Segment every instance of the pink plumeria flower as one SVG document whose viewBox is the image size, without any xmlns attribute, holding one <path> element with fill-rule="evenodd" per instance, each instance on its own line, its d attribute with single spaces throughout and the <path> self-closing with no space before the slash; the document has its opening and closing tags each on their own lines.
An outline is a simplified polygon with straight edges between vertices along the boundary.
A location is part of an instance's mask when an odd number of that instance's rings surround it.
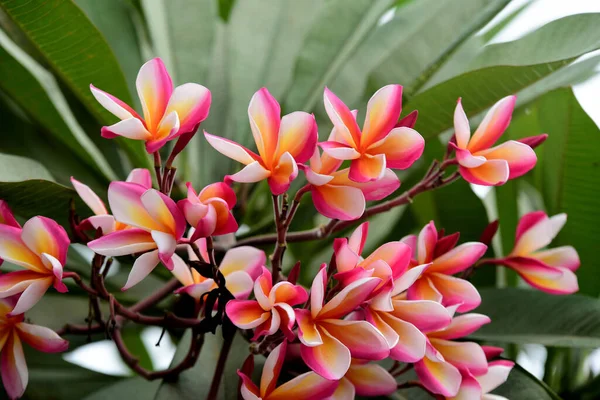
<svg viewBox="0 0 600 400">
<path fill-rule="evenodd" d="M 236 196 L 234 191 L 226 184 L 222 182 L 214 183 L 206 186 L 198 195 L 194 190 L 190 182 L 187 183 L 188 191 L 187 198 L 178 202 L 178 206 L 182 211 L 186 219 L 195 230 L 193 237 L 191 238 L 192 242 L 201 237 L 216 236 L 236 232 L 239 227 L 231 211 L 236 203 Z"/>
<path fill-rule="evenodd" d="M 301 344 L 300 351 L 302 359 L 315 372 L 327 379 L 334 380 L 339 380 L 345 375 L 350 367 L 352 357 L 367 360 L 378 360 L 386 358 L 389 354 L 389 347 L 385 338 L 379 331 L 366 321 L 346 320 L 342 319 L 364 303 L 371 293 L 382 281 L 378 278 L 365 278 L 354 281 L 338 293 L 324 305 L 327 272 L 324 264 L 313 281 L 310 296 L 310 310 L 300 309 L 296 310 L 296 317 L 298 324 L 298 334 Z"/>
<path fill-rule="evenodd" d="M 36 350 L 48 353 L 65 352 L 68 348 L 69 342 L 64 340 L 49 328 L 25 323 L 23 314 L 14 316 L 12 311 L 15 304 L 15 297 L 0 299 L 0 370 L 4 388 L 8 396 L 12 399 L 20 398 L 24 393 L 28 383 L 28 372 L 22 344 L 23 341 Z"/>
<path fill-rule="evenodd" d="M 146 142 L 146 149 L 148 153 L 156 152 L 167 142 L 182 135 L 195 132 L 200 124 L 208 115 L 211 102 L 211 92 L 203 86 L 193 83 L 186 83 L 175 88 L 163 62 L 159 57 L 147 62 L 141 67 L 136 80 L 137 91 L 143 110 L 143 119 L 136 111 L 119 99 L 91 85 L 90 89 L 97 101 L 106 109 L 122 121 L 113 125 L 102 127 L 101 136 L 111 139 L 120 136 L 136 140 L 142 140 Z"/>
<path fill-rule="evenodd" d="M 81 229 L 87 229 L 91 227 L 95 230 L 99 228 L 102 230 L 102 234 L 105 235 L 117 231 L 130 228 L 130 226 L 115 220 L 114 216 L 110 215 L 104 203 L 96 193 L 88 186 L 71 177 L 71 182 L 74 188 L 80 197 L 84 202 L 92 211 L 94 215 L 82 221 L 80 225 Z M 147 169 L 140 168 L 131 171 L 126 181 L 136 183 L 148 189 L 152 187 L 152 179 L 150 173 Z"/>
<path fill-rule="evenodd" d="M 490 392 L 504 383 L 507 379 L 510 372 L 514 366 L 514 362 L 506 360 L 489 361 L 487 373 L 479 376 L 475 376 L 467 371 L 462 372 L 462 382 L 459 391 L 455 397 L 446 398 L 449 400 L 509 400 L 501 396 L 490 394 Z"/>
<path fill-rule="evenodd" d="M 308 298 L 308 294 L 304 288 L 286 281 L 279 282 L 272 287 L 272 275 L 268 269 L 262 266 L 262 273 L 254 283 L 254 295 L 257 300 L 232 300 L 227 303 L 226 310 L 227 315 L 234 324 L 241 329 L 255 329 L 253 340 L 257 340 L 261 337 L 273 335 L 280 329 L 290 341 L 296 336 L 291 332 L 296 320 L 293 306 L 305 303 Z"/>
<path fill-rule="evenodd" d="M 333 395 L 325 400 L 342 400 L 353 399 L 357 396 L 375 397 L 376 396 L 386 396 L 396 392 L 398 384 L 396 380 L 386 369 L 379 365 L 365 360 L 352 359 L 351 365 L 346 374 L 340 381 Z"/>
<path fill-rule="evenodd" d="M 413 248 L 415 259 L 412 265 L 430 264 L 419 279 L 410 288 L 407 293 L 409 300 L 431 300 L 439 302 L 446 306 L 458 305 L 458 312 L 464 312 L 471 311 L 481 303 L 481 298 L 476 288 L 466 280 L 451 276 L 470 267 L 485 254 L 487 248 L 485 244 L 477 242 L 468 242 L 455 247 L 458 240 L 458 233 L 440 238 L 433 220 L 420 231 L 418 238 L 412 235 L 401 240 Z"/>
<path fill-rule="evenodd" d="M 325 108 L 337 132 L 335 140 L 319 143 L 323 150 L 331 156 L 340 160 L 352 160 L 349 172 L 349 179 L 358 182 L 376 181 L 384 177 L 387 168 L 398 169 L 405 169 L 411 166 L 422 154 L 424 147 L 424 139 L 414 130 L 406 126 L 396 127 L 401 112 L 402 94 L 402 85 L 388 85 L 378 90 L 368 102 L 366 119 L 362 131 L 357 124 L 355 116 L 343 102 L 332 92 L 327 87 L 324 92 L 324 100 Z"/>
<path fill-rule="evenodd" d="M 552 249 L 543 249 L 551 243 L 566 222 L 568 216 L 564 213 L 549 217 L 542 211 L 537 211 L 526 214 L 521 218 L 517 227 L 515 245 L 511 253 L 506 257 L 497 262 L 515 270 L 530 285 L 545 292 L 553 294 L 570 294 L 578 291 L 578 281 L 574 272 L 580 265 L 578 253 L 572 246 L 562 246 Z"/>
<path fill-rule="evenodd" d="M 497 146 L 492 147 L 504 132 L 509 125 L 516 100 L 516 96 L 508 96 L 497 102 L 488 112 L 476 131 L 471 138 L 469 123 L 459 98 L 455 111 L 454 121 L 456 144 L 452 144 L 456 150 L 456 157 L 459 164 L 459 170 L 463 178 L 471 183 L 488 186 L 501 185 L 507 181 L 525 174 L 535 166 L 537 159 L 536 154 L 530 146 L 521 142 L 510 140 Z"/>
<path fill-rule="evenodd" d="M 205 136 L 209 143 L 218 151 L 228 157 L 246 165 L 241 171 L 227 178 L 236 182 L 248 183 L 261 181 L 267 179 L 273 194 L 278 195 L 284 193 L 298 174 L 298 168 L 297 164 L 306 162 L 314 152 L 318 136 L 316 123 L 313 115 L 303 112 L 294 112 L 281 117 L 279 104 L 266 88 L 262 88 L 254 94 L 250 102 L 248 113 L 253 136 L 258 150 L 258 154 L 234 142 L 205 132 Z"/>
<path fill-rule="evenodd" d="M 11 315 L 17 315 L 23 313 L 33 307 L 42 297 L 51 286 L 61 293 L 68 291 L 66 285 L 62 282 L 63 268 L 66 262 L 70 241 L 64 229 L 54 221 L 45 217 L 38 216 L 32 218 L 25 223 L 22 229 L 7 225 L 0 225 L 0 258 L 25 268 L 25 269 L 0 275 L 0 299 L 22 293 Z"/>
<path fill-rule="evenodd" d="M 221 262 L 218 269 L 223 275 L 226 281 L 226 287 L 236 299 L 246 299 L 252 291 L 255 281 L 261 273 L 267 257 L 263 251 L 249 246 L 242 246 L 228 250 Z M 217 287 L 213 279 L 204 277 L 194 269 L 189 267 L 181 258 L 176 258 L 174 261 L 173 275 L 180 281 L 183 287 L 176 290 L 176 293 L 185 293 L 199 301 L 203 294 L 212 290 Z M 200 252 L 204 262 L 209 263 L 208 254 L 205 253 L 206 249 L 206 239 L 202 238 L 196 242 L 201 250 Z M 190 260 L 198 260 L 196 255 L 192 251 Z"/>
<path fill-rule="evenodd" d="M 298 376 L 278 387 L 277 384 L 285 358 L 288 342 L 284 341 L 271 352 L 267 358 L 263 369 L 260 381 L 260 387 L 257 387 L 248 376 L 239 370 L 238 373 L 242 381 L 241 390 L 241 395 L 244 400 L 287 400 L 292 399 L 319 400 L 327 398 L 333 393 L 338 384 L 336 381 L 327 380 L 311 371 Z"/>
<path fill-rule="evenodd" d="M 454 317 L 450 325 L 440 330 L 427 333 L 428 341 L 425 356 L 422 360 L 415 363 L 415 370 L 419 379 L 427 389 L 434 393 L 449 397 L 456 396 L 460 388 L 462 380 L 461 371 L 470 373 L 474 375 L 480 375 L 488 373 L 488 364 L 485 352 L 476 342 L 458 342 L 453 340 L 467 336 L 491 321 L 488 316 L 472 313 Z"/>
<path fill-rule="evenodd" d="M 97 253 L 106 256 L 120 256 L 146 252 L 136 259 L 123 290 L 127 289 L 138 283 L 144 278 L 161 262 L 171 271 L 174 267 L 174 259 L 180 258 L 175 253 L 177 244 L 184 234 L 186 226 L 185 218 L 173 200 L 155 189 L 148 189 L 138 183 L 117 181 L 110 184 L 108 191 L 108 200 L 115 219 L 120 222 L 133 227 L 129 229 L 117 231 L 88 243 L 88 247 Z"/>
<path fill-rule="evenodd" d="M 8 205 L 4 200 L 0 200 L 0 225 L 6 225 L 18 228 L 21 228 L 21 226 L 16 220 L 11 210 Z M 0 258 L 0 267 L 3 262 L 3 258 Z"/>
</svg>

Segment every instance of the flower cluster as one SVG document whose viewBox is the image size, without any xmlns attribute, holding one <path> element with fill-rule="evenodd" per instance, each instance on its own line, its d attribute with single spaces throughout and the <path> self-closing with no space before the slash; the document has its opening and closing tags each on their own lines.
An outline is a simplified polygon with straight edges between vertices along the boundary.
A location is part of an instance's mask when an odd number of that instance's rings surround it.
<svg viewBox="0 0 600 400">
<path fill-rule="evenodd" d="M 62 278 L 71 278 L 96 301 L 108 301 L 111 314 L 109 321 L 96 314 L 97 330 L 112 329 L 117 348 L 135 370 L 150 380 L 162 374 L 143 370 L 128 352 L 120 338 L 120 318 L 168 327 L 191 328 L 200 336 L 222 326 L 225 340 L 231 339 L 230 330 L 240 329 L 255 354 L 267 355 L 259 385 L 252 381 L 252 355 L 239 371 L 243 399 L 351 399 L 357 396 L 389 395 L 403 385 L 397 380 L 413 368 L 421 388 L 443 399 L 498 399 L 487 393 L 505 381 L 514 363 L 498 358 L 502 350 L 468 341 L 468 336 L 491 320 L 474 312 L 482 298 L 468 278 L 485 264 L 503 265 L 516 270 L 527 283 L 548 293 L 563 294 L 577 291 L 577 279 L 573 271 L 580 265 L 576 250 L 569 246 L 544 251 L 567 220 L 564 213 L 550 218 L 542 211 L 525 214 L 517 228 L 515 248 L 504 258 L 483 258 L 488 246 L 480 242 L 459 243 L 460 233 L 447 234 L 431 220 L 419 233 L 388 242 L 365 255 L 369 223 L 357 224 L 370 216 L 408 202 L 419 193 L 451 183 L 460 177 L 476 185 L 500 185 L 529 171 L 537 162 L 532 146 L 542 143 L 542 135 L 492 147 L 508 126 L 515 103 L 514 95 L 501 100 L 490 110 L 472 136 L 459 98 L 454 117 L 455 132 L 443 161 L 434 163 L 421 182 L 404 194 L 369 208 L 366 203 L 385 199 L 401 186 L 395 170 L 407 169 L 421 157 L 426 142 L 414 128 L 418 116 L 415 111 L 402 118 L 402 86 L 392 84 L 379 89 L 368 102 L 364 124 L 360 129 L 356 116 L 331 90 L 324 89 L 324 107 L 333 127 L 326 141 L 320 142 L 315 116 L 298 110 L 282 117 L 280 105 L 265 87 L 256 92 L 249 103 L 248 117 L 257 152 L 229 140 L 204 132 L 207 143 L 226 156 L 245 165 L 241 170 L 199 190 L 187 182 L 187 195 L 171 196 L 175 172 L 172 162 L 208 115 L 211 101 L 210 90 L 189 82 L 173 89 L 171 79 L 160 58 L 144 63 L 136 81 L 144 118 L 116 97 L 90 86 L 97 101 L 122 121 L 101 129 L 105 138 L 118 136 L 145 141 L 147 152 L 154 154 L 157 189 L 148 170 L 135 168 L 125 181 L 111 182 L 107 194 L 109 208 L 90 187 L 72 178 L 73 187 L 94 215 L 82 220 L 71 214 L 71 238 L 55 221 L 39 215 L 20 225 L 4 202 L 0 201 L 0 259 L 24 268 L 0 275 L 0 345 L 3 383 L 11 399 L 21 396 L 28 381 L 21 341 L 45 352 L 64 351 L 68 344 L 50 329 L 24 323 L 23 315 L 41 299 L 51 285 L 60 293 L 68 291 Z M 310 192 L 315 209 L 331 221 L 325 226 L 296 234 L 296 239 L 323 239 L 354 224 L 359 226 L 347 237 L 334 238 L 331 262 L 322 264 L 308 288 L 298 283 L 299 263 L 285 277 L 282 273 L 283 253 L 292 234 L 288 232 L 301 198 Z M 276 234 L 236 242 L 236 183 L 251 183 L 266 180 L 273 195 Z M 109 257 L 129 257 L 134 262 L 122 290 L 135 286 L 161 263 L 175 278 L 151 300 L 127 309 L 104 286 Z M 90 288 L 73 272 L 63 272 L 71 239 L 86 244 L 95 254 Z M 140 311 L 172 293 L 193 299 L 193 318 L 144 316 Z M 198 352 L 193 339 L 191 351 L 180 366 L 164 372 L 165 376 L 192 366 Z M 306 181 L 289 204 L 286 195 L 301 170 Z M 166 166 L 161 166 L 160 149 L 177 137 Z M 265 252 L 248 244 L 276 244 L 269 264 Z M 278 387 L 282 371 L 295 377 Z M 394 365 L 386 370 L 379 361 L 393 359 Z M 218 391 L 220 376 L 216 370 L 212 386 Z M 446 177 L 447 169 L 456 166 L 458 172 Z M 89 333 L 92 325 L 78 330 Z"/>
</svg>

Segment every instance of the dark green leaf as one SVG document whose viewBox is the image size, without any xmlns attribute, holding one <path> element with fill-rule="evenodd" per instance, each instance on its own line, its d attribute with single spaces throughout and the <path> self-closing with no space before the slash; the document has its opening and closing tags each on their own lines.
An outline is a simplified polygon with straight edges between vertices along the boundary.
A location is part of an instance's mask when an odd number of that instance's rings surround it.
<svg viewBox="0 0 600 400">
<path fill-rule="evenodd" d="M 103 400 L 126 399 L 152 399 L 160 383 L 158 380 L 152 381 L 148 381 L 140 377 L 134 377 L 136 378 L 124 379 L 119 381 L 109 386 L 104 387 L 97 391 L 83 398 L 83 400 Z"/>
</svg>

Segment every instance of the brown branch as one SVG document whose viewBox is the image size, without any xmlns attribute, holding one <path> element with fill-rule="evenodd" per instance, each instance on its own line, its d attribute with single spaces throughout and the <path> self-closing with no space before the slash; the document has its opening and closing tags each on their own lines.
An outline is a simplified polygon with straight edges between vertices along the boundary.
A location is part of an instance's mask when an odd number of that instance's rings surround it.
<svg viewBox="0 0 600 400">
<path fill-rule="evenodd" d="M 162 173 L 161 171 L 162 167 L 161 157 L 159 152 L 157 149 L 157 151 L 153 153 L 154 161 L 154 168 L 158 186 L 159 189 L 161 189 L 163 184 Z"/>
<path fill-rule="evenodd" d="M 234 329 L 233 334 L 229 335 L 225 335 L 225 328 L 223 331 L 224 339 L 215 370 L 211 384 L 209 392 L 206 398 L 208 400 L 216 400 L 217 398 L 220 385 L 224 371 L 227 358 L 231 349 L 235 333 Z"/>
</svg>

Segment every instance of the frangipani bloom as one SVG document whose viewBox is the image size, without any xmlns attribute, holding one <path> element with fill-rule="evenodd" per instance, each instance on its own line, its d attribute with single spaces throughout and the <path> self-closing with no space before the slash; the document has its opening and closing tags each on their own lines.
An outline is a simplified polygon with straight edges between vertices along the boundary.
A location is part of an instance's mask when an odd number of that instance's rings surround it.
<svg viewBox="0 0 600 400">
<path fill-rule="evenodd" d="M 256 182 L 267 179 L 273 194 L 278 195 L 284 193 L 289 187 L 292 180 L 296 178 L 298 171 L 297 164 L 306 162 L 314 152 L 318 136 L 316 123 L 313 115 L 303 112 L 294 112 L 281 117 L 279 104 L 266 88 L 262 88 L 254 94 L 250 102 L 248 112 L 252 133 L 258 150 L 258 154 L 234 142 L 205 132 L 205 136 L 209 143 L 218 151 L 228 157 L 246 165 L 242 170 L 227 178 L 234 181 L 247 183 Z"/>
<path fill-rule="evenodd" d="M 292 399 L 315 400 L 325 399 L 333 393 L 338 384 L 336 381 L 327 380 L 311 371 L 298 376 L 278 387 L 277 384 L 285 358 L 287 347 L 287 341 L 284 341 L 271 352 L 267 358 L 263 369 L 260 381 L 260 387 L 257 387 L 247 375 L 238 370 L 238 374 L 242 380 L 241 391 L 241 395 L 244 400 L 287 400 Z"/>
<path fill-rule="evenodd" d="M 21 314 L 14 316 L 11 311 L 15 305 L 14 298 L 0 299 L 0 370 L 4 388 L 11 399 L 15 399 L 22 396 L 28 383 L 28 372 L 23 349 L 22 342 L 26 343 L 35 349 L 47 353 L 54 353 L 67 351 L 69 343 L 60 337 L 52 330 L 48 328 L 23 322 L 25 317 Z"/>
<path fill-rule="evenodd" d="M 18 228 L 21 228 L 20 224 L 16 220 L 11 210 L 7 204 L 4 200 L 0 200 L 0 225 L 6 225 Z M 2 258 L 0 258 L 0 267 L 3 262 Z"/>
<path fill-rule="evenodd" d="M 454 317 L 450 325 L 441 330 L 427 333 L 429 339 L 425 356 L 422 360 L 415 363 L 415 370 L 419 379 L 427 389 L 434 393 L 449 397 L 455 396 L 458 392 L 462 381 L 461 371 L 468 372 L 474 375 L 481 375 L 487 373 L 488 365 L 485 352 L 479 345 L 473 342 L 457 342 L 452 340 L 464 337 L 472 333 L 491 320 L 488 316 L 472 313 Z"/>
<path fill-rule="evenodd" d="M 148 153 L 156 152 L 168 141 L 187 133 L 192 133 L 196 131 L 199 125 L 208 115 L 211 102 L 211 92 L 206 88 L 196 83 L 186 83 L 175 88 L 163 62 L 159 57 L 147 62 L 141 67 L 136 80 L 137 91 L 143 110 L 143 118 L 129 106 L 117 98 L 91 85 L 90 88 L 97 101 L 106 109 L 122 121 L 113 125 L 102 127 L 101 135 L 108 139 L 121 136 L 136 140 L 142 140 L 146 142 L 146 149 Z"/>
<path fill-rule="evenodd" d="M 466 280 L 451 276 L 452 275 L 465 270 L 474 264 L 486 252 L 487 248 L 485 244 L 477 242 L 468 242 L 455 247 L 459 234 L 448 235 L 440 238 L 433 220 L 420 231 L 418 238 L 413 235 L 407 237 L 402 240 L 414 249 L 415 255 L 414 265 L 430 264 L 423 274 L 407 292 L 409 300 L 432 300 L 441 303 L 445 306 L 459 305 L 458 312 L 466 312 L 474 309 L 480 304 L 481 298 L 476 288 Z"/>
<path fill-rule="evenodd" d="M 182 211 L 186 219 L 195 230 L 191 240 L 195 242 L 196 238 L 221 235 L 236 232 L 239 227 L 231 211 L 236 203 L 236 196 L 233 190 L 226 184 L 222 182 L 207 185 L 198 195 L 194 190 L 190 183 L 187 184 L 188 190 L 187 198 L 178 202 L 178 206 Z"/>
<path fill-rule="evenodd" d="M 514 362 L 506 360 L 489 361 L 487 373 L 479 376 L 475 376 L 467 371 L 463 371 L 461 387 L 456 396 L 446 399 L 451 400 L 508 400 L 507 398 L 488 393 L 495 389 L 506 381 L 510 372 L 514 366 Z"/>
<path fill-rule="evenodd" d="M 227 251 L 218 268 L 223 275 L 226 281 L 226 287 L 236 299 L 246 299 L 252 291 L 255 281 L 262 271 L 261 267 L 265 264 L 266 258 L 265 253 L 261 250 L 248 246 L 240 246 Z M 186 293 L 198 301 L 204 293 L 208 292 L 217 287 L 213 279 L 204 277 L 194 269 L 189 267 L 181 258 L 177 257 L 174 263 L 173 275 L 180 281 L 184 287 L 177 289 L 176 293 Z M 206 248 L 206 239 L 202 238 L 196 242 L 199 246 L 201 255 L 204 262 L 209 263 L 208 255 L 205 254 Z M 194 254 L 190 259 L 197 260 L 197 258 Z"/>
<path fill-rule="evenodd" d="M 82 229 L 88 229 L 91 225 L 91 228 L 96 229 L 101 228 L 103 236 L 112 232 L 129 228 L 129 226 L 115 220 L 114 216 L 110 215 L 104 203 L 94 191 L 88 186 L 71 177 L 71 182 L 74 188 L 80 197 L 89 208 L 93 211 L 94 215 L 82 221 L 80 225 Z M 152 179 L 150 173 L 147 169 L 140 168 L 132 170 L 127 178 L 126 182 L 132 182 L 140 185 L 147 189 L 152 188 Z"/>
<path fill-rule="evenodd" d="M 62 282 L 63 268 L 66 262 L 67 254 L 70 241 L 64 229 L 54 221 L 45 217 L 38 216 L 32 218 L 25 223 L 22 229 L 7 225 L 0 225 L 0 258 L 17 265 L 24 267 L 25 269 L 0 275 L 0 299 L 22 293 L 11 315 L 18 315 L 30 309 L 41 299 L 50 286 L 62 293 L 67 291 L 66 285 Z"/>
<path fill-rule="evenodd" d="M 507 256 L 497 262 L 515 270 L 530 285 L 545 292 L 553 294 L 569 294 L 578 291 L 578 281 L 574 272 L 581 264 L 576 250 L 571 246 L 561 246 L 553 249 L 541 250 L 548 246 L 565 224 L 567 218 L 566 214 L 559 214 L 549 218 L 543 211 L 535 211 L 525 215 L 520 219 L 517 229 L 514 250 Z"/>
<path fill-rule="evenodd" d="M 262 336 L 274 335 L 280 328 L 289 340 L 293 340 L 295 336 L 292 331 L 296 319 L 293 306 L 305 303 L 308 298 L 308 294 L 304 288 L 286 281 L 281 281 L 272 286 L 272 275 L 268 269 L 262 266 L 262 273 L 254 283 L 254 295 L 257 300 L 232 300 L 227 303 L 226 312 L 232 323 L 241 329 L 255 329 L 253 340 L 256 340 Z"/>
<path fill-rule="evenodd" d="M 108 191 L 109 204 L 115 218 L 119 222 L 132 226 L 132 228 L 111 233 L 88 243 L 88 247 L 97 253 L 106 256 L 120 256 L 151 251 L 143 254 L 136 259 L 123 290 L 127 289 L 138 283 L 144 278 L 161 262 L 171 271 L 174 267 L 173 258 L 180 257 L 175 254 L 177 243 L 183 236 L 186 226 L 185 218 L 173 200 L 155 189 L 147 189 L 141 185 L 136 183 L 116 181 L 110 184 Z"/>
<path fill-rule="evenodd" d="M 516 100 L 516 96 L 509 96 L 500 100 L 490 109 L 472 137 L 468 120 L 459 99 L 455 110 L 454 121 L 456 144 L 456 157 L 459 164 L 459 170 L 463 178 L 470 183 L 489 186 L 502 185 L 508 180 L 518 177 L 526 173 L 535 166 L 537 159 L 536 155 L 531 147 L 521 142 L 510 140 L 497 146 L 492 147 L 504 132 L 509 125 Z"/>
<path fill-rule="evenodd" d="M 351 365 L 346 374 L 339 382 L 339 384 L 333 395 L 325 400 L 342 400 L 355 399 L 355 395 L 372 397 L 379 396 L 386 396 L 394 393 L 397 389 L 397 383 L 395 378 L 384 368 L 380 365 L 363 360 L 352 359 Z"/>
<path fill-rule="evenodd" d="M 312 370 L 327 379 L 339 380 L 346 374 L 350 366 L 352 357 L 367 360 L 379 360 L 389 356 L 389 347 L 384 336 L 368 322 L 341 319 L 353 311 L 366 300 L 381 282 L 380 278 L 365 278 L 354 281 L 338 293 L 324 305 L 327 274 L 326 268 L 323 266 L 313 281 L 310 296 L 310 310 L 296 309 L 296 317 L 298 324 L 298 336 L 301 343 L 300 352 L 303 360 Z"/>
<path fill-rule="evenodd" d="M 405 169 L 411 166 L 422 154 L 424 147 L 424 139 L 414 130 L 406 126 L 395 127 L 401 112 L 402 92 L 402 85 L 388 85 L 378 90 L 371 98 L 368 103 L 365 123 L 361 131 L 356 121 L 355 116 L 343 102 L 332 92 L 326 88 L 324 94 L 324 100 L 325 108 L 337 132 L 335 140 L 319 143 L 323 150 L 331 156 L 340 160 L 352 160 L 349 171 L 349 179 L 358 182 L 376 181 L 382 178 L 386 171 L 386 167 L 394 169 Z"/>
</svg>

